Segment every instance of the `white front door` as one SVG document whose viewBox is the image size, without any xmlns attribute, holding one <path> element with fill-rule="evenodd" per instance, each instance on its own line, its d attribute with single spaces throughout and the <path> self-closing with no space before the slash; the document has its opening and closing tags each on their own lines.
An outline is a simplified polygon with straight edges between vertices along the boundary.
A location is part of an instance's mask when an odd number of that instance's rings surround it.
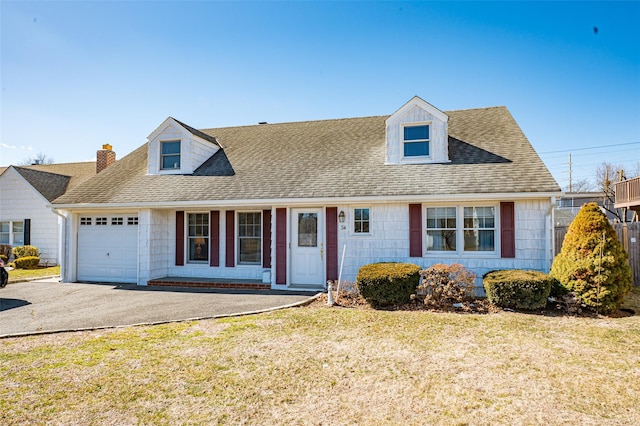
<svg viewBox="0 0 640 426">
<path fill-rule="evenodd" d="M 291 239 L 291 284 L 309 286 L 324 287 L 324 260 L 325 256 L 324 237 L 324 225 L 321 208 L 311 208 L 309 209 L 292 209 L 291 214 L 291 222 L 292 226 Z"/>
</svg>

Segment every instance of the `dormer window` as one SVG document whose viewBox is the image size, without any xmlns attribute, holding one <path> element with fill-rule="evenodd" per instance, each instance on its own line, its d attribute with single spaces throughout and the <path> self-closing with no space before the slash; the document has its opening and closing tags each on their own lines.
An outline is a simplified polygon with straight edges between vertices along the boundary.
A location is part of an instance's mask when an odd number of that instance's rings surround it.
<svg viewBox="0 0 640 426">
<path fill-rule="evenodd" d="M 409 125 L 403 125 L 403 135 L 404 157 L 428 157 L 430 154 L 430 124 L 423 124 L 415 125 L 411 124 Z"/>
<path fill-rule="evenodd" d="M 161 170 L 176 170 L 180 169 L 181 151 L 181 143 L 178 139 L 174 141 L 161 141 L 161 159 L 160 157 Z"/>
</svg>

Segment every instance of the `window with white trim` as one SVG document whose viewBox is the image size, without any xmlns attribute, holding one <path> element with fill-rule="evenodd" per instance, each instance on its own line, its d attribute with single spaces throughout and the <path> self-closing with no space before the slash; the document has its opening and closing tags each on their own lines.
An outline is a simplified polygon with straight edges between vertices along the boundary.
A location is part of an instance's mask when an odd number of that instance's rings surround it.
<svg viewBox="0 0 640 426">
<path fill-rule="evenodd" d="M 454 206 L 430 206 L 425 208 L 425 248 L 427 253 L 439 253 L 446 252 L 452 254 L 497 254 L 498 229 L 496 226 L 497 220 L 496 214 L 498 206 L 492 205 L 480 205 L 476 206 L 462 205 Z"/>
<path fill-rule="evenodd" d="M 457 243 L 457 228 L 456 207 L 428 207 L 426 210 L 426 225 L 427 229 L 426 244 L 427 251 L 456 251 Z"/>
<path fill-rule="evenodd" d="M 238 234 L 238 264 L 261 264 L 261 250 L 262 246 L 261 241 L 262 237 L 261 212 L 237 212 Z"/>
<path fill-rule="evenodd" d="M 464 251 L 470 251 L 495 252 L 495 207 L 486 207 L 464 207 Z"/>
<path fill-rule="evenodd" d="M 107 219 L 106 217 L 96 217 L 96 225 L 106 225 L 108 224 Z"/>
<path fill-rule="evenodd" d="M 0 244 L 6 244 L 14 246 L 20 246 L 24 245 L 24 221 L 4 221 L 0 223 Z"/>
<path fill-rule="evenodd" d="M 181 155 L 181 140 L 174 140 L 172 141 L 160 141 L 160 149 L 161 153 L 160 158 L 160 170 L 176 170 L 180 169 Z"/>
<path fill-rule="evenodd" d="M 127 225 L 138 225 L 138 217 L 128 217 L 127 220 Z"/>
<path fill-rule="evenodd" d="M 81 217 L 80 220 L 80 225 L 92 225 L 92 218 L 90 217 Z"/>
<path fill-rule="evenodd" d="M 209 245 L 209 213 L 189 213 L 188 218 L 187 241 L 188 261 L 193 263 L 208 261 Z"/>
<path fill-rule="evenodd" d="M 123 218 L 121 217 L 112 217 L 111 220 L 111 225 L 123 225 Z"/>
<path fill-rule="evenodd" d="M 368 234 L 370 231 L 370 208 L 354 208 L 353 213 L 354 211 L 354 226 L 353 231 L 357 234 Z"/>
<path fill-rule="evenodd" d="M 403 143 L 404 157 L 428 157 L 430 154 L 430 124 L 413 125 L 407 124 L 402 126 L 403 130 Z"/>
</svg>

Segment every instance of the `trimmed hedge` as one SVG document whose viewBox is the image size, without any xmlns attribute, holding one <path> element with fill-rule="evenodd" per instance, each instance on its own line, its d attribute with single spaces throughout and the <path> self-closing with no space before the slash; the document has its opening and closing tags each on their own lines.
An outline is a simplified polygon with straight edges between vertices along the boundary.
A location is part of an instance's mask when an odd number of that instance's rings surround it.
<svg viewBox="0 0 640 426">
<path fill-rule="evenodd" d="M 487 273 L 483 278 L 483 285 L 489 301 L 494 304 L 503 308 L 522 309 L 532 310 L 545 307 L 551 290 L 553 278 L 546 274 L 536 271 L 512 270 L 500 270 Z"/>
<path fill-rule="evenodd" d="M 31 256 L 35 257 L 39 257 L 40 253 L 38 248 L 34 246 L 28 245 L 20 246 L 13 247 L 12 251 L 15 258 L 31 257 Z"/>
<path fill-rule="evenodd" d="M 414 294 L 419 283 L 421 269 L 418 265 L 406 263 L 377 263 L 365 265 L 359 269 L 356 280 L 358 289 L 361 295 L 373 306 L 384 306 L 404 304 L 410 302 L 411 295 Z"/>
<path fill-rule="evenodd" d="M 40 262 L 40 258 L 36 256 L 24 256 L 26 257 L 22 257 L 15 259 L 14 264 L 15 262 L 15 267 L 19 269 L 33 269 L 37 268 Z"/>
</svg>

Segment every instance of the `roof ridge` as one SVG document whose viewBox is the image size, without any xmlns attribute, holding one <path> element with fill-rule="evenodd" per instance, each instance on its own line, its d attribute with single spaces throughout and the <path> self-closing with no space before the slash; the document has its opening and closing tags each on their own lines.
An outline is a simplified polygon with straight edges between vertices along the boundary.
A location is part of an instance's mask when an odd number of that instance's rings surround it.
<svg viewBox="0 0 640 426">
<path fill-rule="evenodd" d="M 350 120 L 371 119 L 382 118 L 391 116 L 388 114 L 383 115 L 377 115 L 357 117 L 348 117 L 338 118 L 324 119 L 314 120 L 292 121 L 272 123 L 256 124 L 251 124 L 230 126 L 216 127 L 210 127 L 201 129 L 201 131 L 204 131 L 220 129 L 246 128 L 251 127 L 270 126 L 277 125 L 294 125 L 309 123 L 324 123 L 333 121 L 333 122 Z"/>
</svg>

